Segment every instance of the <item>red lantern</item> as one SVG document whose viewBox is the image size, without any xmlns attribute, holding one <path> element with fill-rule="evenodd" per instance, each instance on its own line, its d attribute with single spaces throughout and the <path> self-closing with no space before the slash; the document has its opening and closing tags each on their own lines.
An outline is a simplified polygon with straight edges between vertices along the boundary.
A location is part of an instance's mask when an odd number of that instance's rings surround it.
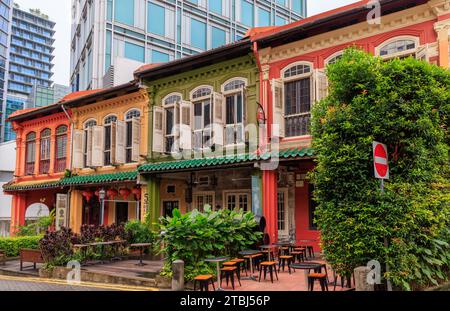
<svg viewBox="0 0 450 311">
<path fill-rule="evenodd" d="M 121 188 L 119 191 L 120 195 L 122 196 L 123 200 L 126 200 L 130 194 L 132 192 L 127 188 Z"/>
<path fill-rule="evenodd" d="M 141 188 L 137 186 L 132 189 L 132 193 L 133 193 L 138 201 L 140 200 L 141 196 Z"/>
<path fill-rule="evenodd" d="M 108 189 L 107 192 L 107 197 L 111 200 L 113 200 L 118 194 L 117 190 L 113 189 Z"/>
<path fill-rule="evenodd" d="M 85 190 L 87 191 L 82 192 L 82 196 L 85 197 L 86 201 L 89 202 L 90 202 L 90 201 L 94 194 L 93 191 L 89 190 Z"/>
</svg>

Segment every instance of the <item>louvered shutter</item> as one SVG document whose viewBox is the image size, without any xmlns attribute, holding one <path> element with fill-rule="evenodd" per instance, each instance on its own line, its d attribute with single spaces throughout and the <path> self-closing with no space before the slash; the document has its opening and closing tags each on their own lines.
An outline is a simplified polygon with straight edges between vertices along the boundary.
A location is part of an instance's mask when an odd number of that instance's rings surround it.
<svg viewBox="0 0 450 311">
<path fill-rule="evenodd" d="M 272 82 L 272 95 L 273 101 L 272 99 L 273 111 L 273 124 L 279 125 L 279 137 L 285 137 L 285 130 L 284 107 L 284 85 L 281 79 L 273 79 Z"/>
<path fill-rule="evenodd" d="M 182 101 L 180 107 L 180 148 L 184 150 L 188 150 L 192 149 L 192 131 L 191 126 L 192 122 L 191 111 L 191 103 L 186 101 Z"/>
<path fill-rule="evenodd" d="M 113 122 L 111 122 L 110 141 L 111 143 L 110 150 L 111 150 L 110 154 L 110 158 L 111 164 L 116 164 L 116 139 L 117 123 L 116 123 L 117 121 Z"/>
<path fill-rule="evenodd" d="M 224 100 L 224 96 L 219 93 L 212 93 L 213 113 L 213 127 L 212 140 L 213 144 L 223 146 L 224 142 L 223 135 L 224 137 L 224 121 L 225 113 L 224 109 L 225 107 Z"/>
<path fill-rule="evenodd" d="M 92 166 L 92 162 L 93 144 L 93 127 L 89 127 L 86 132 L 85 138 L 86 142 L 82 144 L 86 144 L 86 167 L 90 167 Z"/>
<path fill-rule="evenodd" d="M 416 59 L 424 61 L 429 62 L 429 49 L 428 44 L 426 44 L 424 45 L 419 47 L 416 53 Z"/>
<path fill-rule="evenodd" d="M 73 165 L 72 163 L 73 168 L 75 168 L 79 169 L 83 168 L 84 156 L 83 150 L 84 148 L 84 142 L 83 144 L 85 132 L 83 130 L 79 130 L 75 129 L 73 135 Z"/>
<path fill-rule="evenodd" d="M 103 126 L 93 126 L 92 129 L 92 155 L 91 166 L 96 167 L 100 167 L 104 165 L 104 156 L 103 152 L 104 146 L 104 133 L 105 131 Z"/>
<path fill-rule="evenodd" d="M 123 121 L 118 120 L 116 123 L 115 136 L 115 163 L 120 164 L 124 164 L 126 161 L 126 150 L 125 152 L 126 144 L 126 123 Z"/>
<path fill-rule="evenodd" d="M 317 102 L 327 97 L 328 93 L 328 81 L 326 73 L 324 69 L 317 69 L 316 71 L 315 84 L 316 88 L 315 93 L 316 96 L 315 101 Z"/>
<path fill-rule="evenodd" d="M 140 158 L 140 141 L 141 137 L 140 124 L 140 118 L 133 118 L 132 121 L 132 153 L 131 160 L 134 162 L 139 162 Z"/>
<path fill-rule="evenodd" d="M 164 148 L 163 117 L 164 111 L 162 107 L 153 107 L 153 151 L 155 152 L 162 153 L 164 152 Z"/>
</svg>

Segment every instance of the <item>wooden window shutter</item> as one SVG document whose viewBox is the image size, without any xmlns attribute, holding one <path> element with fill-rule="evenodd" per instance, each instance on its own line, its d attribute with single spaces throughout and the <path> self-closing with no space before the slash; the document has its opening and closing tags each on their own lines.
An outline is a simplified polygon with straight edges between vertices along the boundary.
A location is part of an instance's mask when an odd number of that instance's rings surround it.
<svg viewBox="0 0 450 311">
<path fill-rule="evenodd" d="M 273 79 L 272 82 L 272 95 L 273 101 L 272 99 L 273 111 L 273 124 L 279 125 L 279 137 L 285 137 L 285 130 L 284 107 L 284 85 L 282 79 Z"/>
<path fill-rule="evenodd" d="M 316 90 L 315 92 L 316 96 L 315 101 L 317 102 L 327 97 L 328 93 L 328 81 L 326 73 L 324 69 L 317 69 L 316 74 L 315 82 L 316 86 Z"/>
<path fill-rule="evenodd" d="M 104 153 L 103 155 L 104 147 L 104 133 L 105 131 L 103 126 L 93 126 L 92 129 L 92 155 L 91 166 L 96 167 L 100 167 L 104 165 Z"/>
<path fill-rule="evenodd" d="M 123 121 L 117 120 L 115 128 L 115 132 L 112 132 L 115 137 L 115 163 L 120 164 L 124 164 L 126 161 L 126 150 L 125 152 L 126 144 L 126 123 Z"/>
<path fill-rule="evenodd" d="M 84 151 L 83 153 L 84 145 L 84 141 L 85 131 L 75 129 L 73 135 L 73 165 L 72 163 L 73 168 L 75 168 L 79 169 L 83 168 L 84 156 Z"/>
<path fill-rule="evenodd" d="M 91 167 L 92 165 L 92 161 L 93 143 L 93 127 L 89 127 L 87 131 L 86 132 L 86 137 L 85 137 L 87 149 L 86 152 L 86 165 L 87 167 Z"/>
<path fill-rule="evenodd" d="M 132 153 L 131 160 L 134 162 L 139 162 L 140 158 L 140 145 L 141 133 L 140 122 L 140 118 L 133 118 L 131 122 L 132 122 Z"/>
<path fill-rule="evenodd" d="M 155 107 L 157 106 L 153 107 L 153 144 L 152 148 L 154 152 L 163 153 L 164 151 L 164 144 L 163 129 L 164 131 L 163 123 L 163 119 L 164 111 L 162 107 Z"/>
<path fill-rule="evenodd" d="M 182 101 L 180 107 L 180 149 L 188 150 L 192 149 L 192 131 L 191 126 L 192 122 L 191 109 L 191 103 L 186 101 Z"/>
</svg>

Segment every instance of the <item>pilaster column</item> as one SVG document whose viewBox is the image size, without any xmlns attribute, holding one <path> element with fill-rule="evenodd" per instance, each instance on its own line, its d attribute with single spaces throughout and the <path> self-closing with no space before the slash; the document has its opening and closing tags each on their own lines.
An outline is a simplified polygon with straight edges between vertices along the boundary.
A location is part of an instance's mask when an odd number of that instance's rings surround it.
<svg viewBox="0 0 450 311">
<path fill-rule="evenodd" d="M 445 68 L 449 68 L 449 44 L 450 18 L 450 14 L 447 19 L 440 21 L 434 24 L 434 28 L 437 34 L 438 46 L 439 62 L 439 66 Z"/>
<path fill-rule="evenodd" d="M 39 139 L 36 139 L 35 159 L 34 171 L 34 175 L 36 176 L 39 175 L 40 163 L 40 151 L 41 153 L 40 147 L 41 145 L 40 136 Z"/>
<path fill-rule="evenodd" d="M 278 241 L 278 215 L 277 211 L 278 199 L 277 178 L 278 170 L 271 170 L 269 171 L 263 171 L 263 214 L 266 220 L 266 232 L 270 238 L 270 243 L 274 243 Z"/>
<path fill-rule="evenodd" d="M 53 132 L 52 136 L 51 134 L 50 149 L 50 161 L 49 174 L 53 174 L 54 172 L 55 163 L 56 159 L 56 134 Z"/>
</svg>

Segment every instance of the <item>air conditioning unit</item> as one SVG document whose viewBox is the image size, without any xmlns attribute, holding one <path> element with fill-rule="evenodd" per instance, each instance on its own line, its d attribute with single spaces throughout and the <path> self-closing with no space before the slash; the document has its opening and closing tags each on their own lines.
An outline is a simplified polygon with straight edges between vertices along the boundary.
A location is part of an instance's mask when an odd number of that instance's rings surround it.
<svg viewBox="0 0 450 311">
<path fill-rule="evenodd" d="M 195 185 L 198 186 L 209 186 L 210 184 L 210 177 L 208 176 L 200 176 L 200 178 L 199 176 L 195 182 Z"/>
</svg>

